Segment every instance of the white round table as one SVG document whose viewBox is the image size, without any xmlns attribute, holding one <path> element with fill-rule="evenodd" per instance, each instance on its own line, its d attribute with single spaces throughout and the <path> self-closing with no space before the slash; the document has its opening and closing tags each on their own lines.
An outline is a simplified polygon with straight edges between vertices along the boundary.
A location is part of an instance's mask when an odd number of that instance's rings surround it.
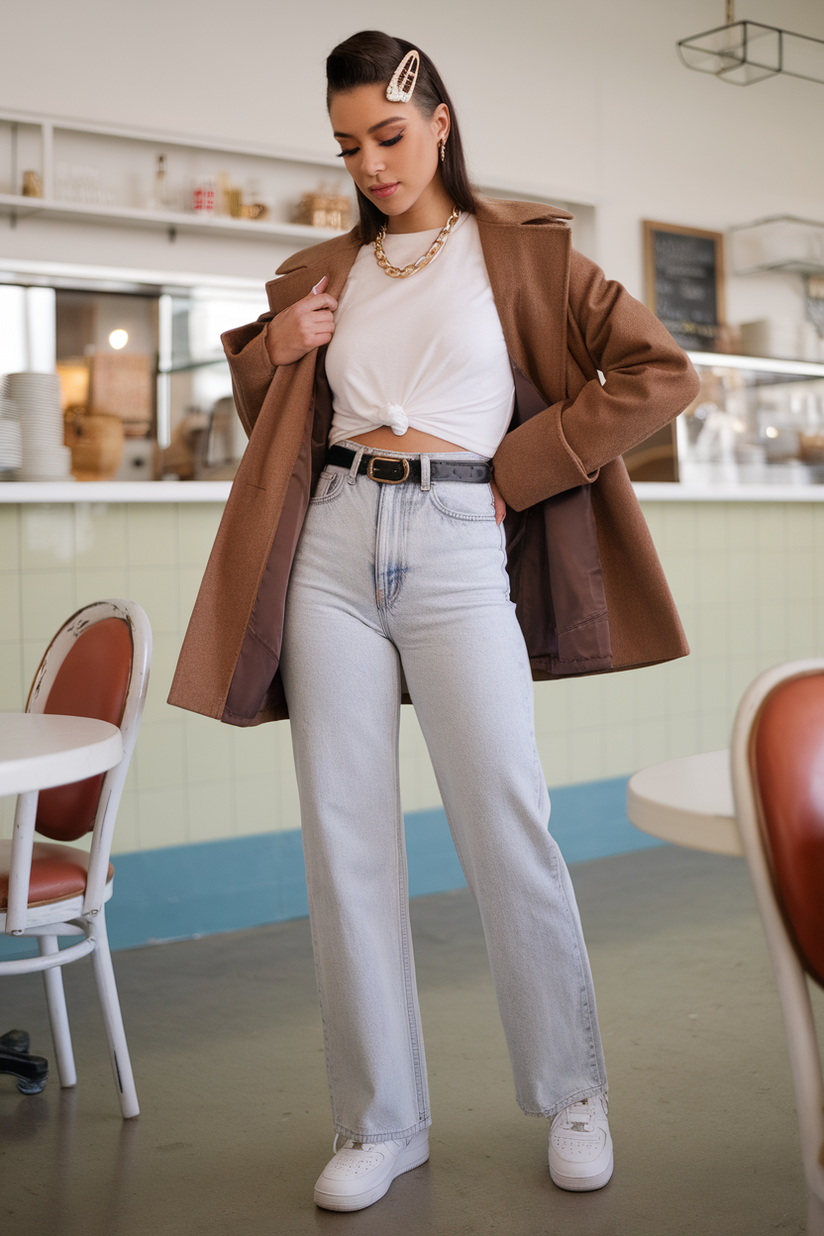
<svg viewBox="0 0 824 1236">
<path fill-rule="evenodd" d="M 0 796 L 26 793 L 81 780 L 114 767 L 122 757 L 122 739 L 119 727 L 104 721 L 80 717 L 30 713 L 0 713 Z"/>
<path fill-rule="evenodd" d="M 731 780 L 729 750 L 722 750 L 669 760 L 639 771 L 630 778 L 627 791 L 627 815 L 634 826 L 658 838 L 687 847 L 725 855 L 744 856 L 736 819 Z"/>
</svg>

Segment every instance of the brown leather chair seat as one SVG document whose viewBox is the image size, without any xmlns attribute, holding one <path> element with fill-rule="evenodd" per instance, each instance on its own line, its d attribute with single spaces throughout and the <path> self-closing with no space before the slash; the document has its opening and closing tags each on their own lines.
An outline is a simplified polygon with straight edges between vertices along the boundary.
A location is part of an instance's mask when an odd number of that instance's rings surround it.
<svg viewBox="0 0 824 1236">
<path fill-rule="evenodd" d="M 29 906 L 50 904 L 85 893 L 89 855 L 85 852 L 70 846 L 51 843 L 34 843 L 28 902 Z M 12 842 L 8 840 L 0 840 L 0 909 L 7 909 Z M 114 869 L 111 862 L 108 867 L 108 880 L 112 880 Z"/>
<path fill-rule="evenodd" d="M 820 986 L 824 987 L 824 675 L 819 673 L 790 679 L 773 689 L 762 706 L 754 731 L 753 768 L 761 802 L 763 828 L 766 834 L 768 855 L 779 904 L 805 970 Z"/>
</svg>

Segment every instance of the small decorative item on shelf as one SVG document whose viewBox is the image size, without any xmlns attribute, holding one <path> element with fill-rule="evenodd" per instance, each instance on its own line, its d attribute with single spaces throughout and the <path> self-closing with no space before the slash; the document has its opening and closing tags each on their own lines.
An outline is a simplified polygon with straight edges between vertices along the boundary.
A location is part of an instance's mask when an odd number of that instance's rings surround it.
<svg viewBox="0 0 824 1236">
<path fill-rule="evenodd" d="M 85 205 L 112 206 L 117 205 L 117 196 L 115 192 L 101 188 L 99 168 L 91 165 L 58 162 L 56 166 L 56 199 Z"/>
<path fill-rule="evenodd" d="M 32 170 L 23 171 L 22 196 L 40 198 L 43 196 L 43 191 L 42 178 L 39 172 Z"/>
<path fill-rule="evenodd" d="M 250 200 L 244 202 L 244 191 L 237 185 L 233 184 L 228 173 L 219 170 L 216 178 L 217 186 L 215 210 L 217 214 L 237 219 L 247 219 L 257 221 L 264 221 L 269 215 L 268 207 L 257 199 L 259 190 L 256 182 L 251 182 L 249 189 Z"/>
<path fill-rule="evenodd" d="M 167 177 L 166 157 L 163 153 L 157 156 L 157 165 L 155 174 L 153 190 L 149 202 L 149 209 L 160 211 L 168 209 L 170 205 Z"/>
<path fill-rule="evenodd" d="M 233 218 L 238 218 L 242 217 L 242 194 L 241 189 L 235 186 L 229 185 L 226 191 L 226 199 L 227 213 Z"/>
<path fill-rule="evenodd" d="M 252 202 L 243 202 L 240 207 L 240 217 L 246 219 L 257 221 L 264 221 L 269 217 L 270 213 L 269 209 L 264 203 L 254 201 Z"/>
<path fill-rule="evenodd" d="M 347 230 L 351 225 L 351 198 L 347 195 L 321 188 L 313 192 L 307 193 L 300 199 L 294 219 L 295 223 L 321 228 Z"/>
<path fill-rule="evenodd" d="M 125 437 L 123 423 L 118 416 L 88 412 L 85 405 L 71 405 L 65 412 L 65 445 L 71 449 L 71 472 L 77 481 L 99 481 L 112 479 L 118 471 L 123 455 Z"/>
<path fill-rule="evenodd" d="M 231 181 L 228 173 L 224 171 L 218 171 L 215 178 L 216 182 L 215 211 L 217 215 L 225 216 L 231 214 L 229 196 L 231 188 Z"/>
<path fill-rule="evenodd" d="M 215 215 L 215 183 L 209 179 L 205 179 L 195 186 L 192 197 L 192 206 L 194 213 L 204 215 Z"/>
<path fill-rule="evenodd" d="M 240 207 L 240 217 L 249 220 L 263 222 L 271 215 L 268 207 L 261 199 L 261 191 L 259 181 L 255 178 L 250 178 L 246 183 Z"/>
<path fill-rule="evenodd" d="M 217 214 L 234 218 L 242 218 L 243 196 L 241 188 L 233 183 L 228 173 L 220 170 L 216 177 L 217 186 L 215 210 Z"/>
</svg>

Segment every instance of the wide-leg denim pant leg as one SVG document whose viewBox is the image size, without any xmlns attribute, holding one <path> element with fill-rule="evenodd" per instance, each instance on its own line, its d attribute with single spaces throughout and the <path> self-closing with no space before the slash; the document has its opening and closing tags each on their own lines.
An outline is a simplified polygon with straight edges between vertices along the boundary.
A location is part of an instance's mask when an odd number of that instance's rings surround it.
<svg viewBox="0 0 824 1236">
<path fill-rule="evenodd" d="M 383 485 L 336 468 L 327 470 L 310 505 L 290 581 L 282 657 L 299 788 L 314 945 L 335 1129 L 368 1142 L 409 1135 L 430 1123 L 425 1062 L 412 955 L 398 767 L 398 741 L 401 663 L 425 737 L 463 868 L 480 910 L 520 1106 L 529 1114 L 550 1116 L 575 1100 L 604 1090 L 606 1079 L 588 960 L 568 871 L 548 830 L 549 800 L 534 737 L 532 681 L 524 642 L 508 592 L 503 529 L 496 526 L 490 486 L 458 483 Z"/>
</svg>

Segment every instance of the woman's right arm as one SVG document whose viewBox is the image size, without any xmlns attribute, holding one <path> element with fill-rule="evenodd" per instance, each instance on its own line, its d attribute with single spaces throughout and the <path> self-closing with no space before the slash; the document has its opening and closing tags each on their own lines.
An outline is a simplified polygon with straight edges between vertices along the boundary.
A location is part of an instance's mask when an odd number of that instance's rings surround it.
<svg viewBox="0 0 824 1236">
<path fill-rule="evenodd" d="M 308 295 L 274 316 L 271 312 L 262 315 L 255 323 L 226 332 L 221 337 L 232 376 L 235 405 L 246 432 L 250 435 L 275 372 L 279 366 L 295 363 L 312 350 L 329 342 L 334 331 L 333 313 L 338 301 L 324 293 L 326 282 L 324 277 Z"/>
</svg>

